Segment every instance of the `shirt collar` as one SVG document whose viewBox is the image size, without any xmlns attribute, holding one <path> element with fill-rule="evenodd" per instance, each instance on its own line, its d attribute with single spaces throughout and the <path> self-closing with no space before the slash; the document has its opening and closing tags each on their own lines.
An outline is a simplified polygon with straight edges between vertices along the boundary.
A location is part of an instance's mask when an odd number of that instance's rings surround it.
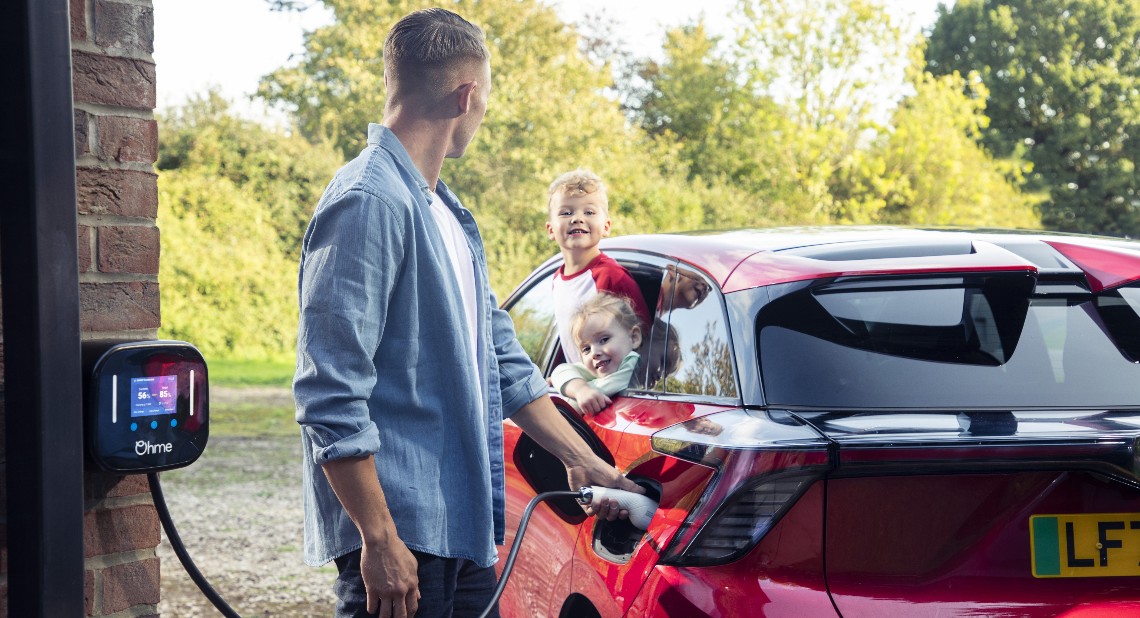
<svg viewBox="0 0 1140 618">
<path fill-rule="evenodd" d="M 405 147 L 391 130 L 386 126 L 374 123 L 368 123 L 368 144 L 377 146 L 389 152 L 400 166 L 405 168 L 411 175 L 430 204 L 432 189 L 415 165 Z M 459 204 L 458 200 L 446 185 L 443 180 L 439 178 L 435 191 L 448 206 L 455 207 Z"/>
</svg>

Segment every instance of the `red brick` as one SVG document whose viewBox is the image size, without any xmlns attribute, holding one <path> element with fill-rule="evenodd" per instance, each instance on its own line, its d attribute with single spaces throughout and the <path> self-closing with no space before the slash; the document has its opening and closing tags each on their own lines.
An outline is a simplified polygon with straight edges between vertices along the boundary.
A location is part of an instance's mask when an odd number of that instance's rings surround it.
<svg viewBox="0 0 1140 618">
<path fill-rule="evenodd" d="M 94 571 L 90 570 L 86 570 L 84 580 L 85 612 L 85 616 L 94 616 L 94 598 L 95 582 Z"/>
<path fill-rule="evenodd" d="M 112 509 L 103 509 L 88 511 L 84 514 L 84 544 L 86 558 L 157 547 L 160 540 L 160 522 L 155 509 L 151 504 L 129 506 Z"/>
<path fill-rule="evenodd" d="M 92 234 L 92 227 L 79 224 L 77 238 L 78 268 L 80 273 L 90 272 L 93 259 Z"/>
<path fill-rule="evenodd" d="M 98 158 L 107 161 L 111 160 L 123 163 L 152 163 L 157 159 L 158 139 L 157 123 L 153 120 L 119 116 L 97 116 L 96 121 L 98 140 Z"/>
<path fill-rule="evenodd" d="M 77 168 L 77 180 L 78 214 L 111 215 L 156 218 L 158 203 L 157 174 L 150 172 L 89 168 Z"/>
<path fill-rule="evenodd" d="M 70 8 L 70 35 L 73 42 L 84 41 L 87 39 L 86 17 L 86 11 L 85 0 L 70 0 L 69 4 Z"/>
<path fill-rule="evenodd" d="M 158 282 L 115 282 L 113 283 L 80 283 L 80 292 L 81 330 L 85 332 L 159 328 L 160 322 L 159 291 Z"/>
<path fill-rule="evenodd" d="M 77 158 L 90 153 L 89 137 L 90 127 L 90 115 L 86 112 L 78 109 L 74 111 L 75 123 L 75 155 Z"/>
<path fill-rule="evenodd" d="M 159 229 L 153 226 L 105 226 L 98 228 L 98 271 L 105 273 L 157 274 L 159 263 Z"/>
<path fill-rule="evenodd" d="M 85 499 L 91 501 L 117 497 L 123 497 L 149 493 L 149 484 L 145 474 L 123 475 L 107 472 L 99 472 L 89 471 L 85 476 Z"/>
<path fill-rule="evenodd" d="M 95 43 L 106 48 L 153 53 L 154 24 L 152 7 L 140 5 L 96 0 L 94 15 Z"/>
<path fill-rule="evenodd" d="M 105 568 L 102 572 L 102 601 L 101 614 L 110 614 L 123 611 L 137 605 L 157 605 L 161 596 L 159 561 L 156 557 L 144 561 L 124 564 Z"/>
<path fill-rule="evenodd" d="M 156 105 L 155 63 L 130 58 L 112 57 L 78 51 L 72 51 L 74 101 L 79 102 L 118 106 L 137 109 L 153 110 Z"/>
</svg>

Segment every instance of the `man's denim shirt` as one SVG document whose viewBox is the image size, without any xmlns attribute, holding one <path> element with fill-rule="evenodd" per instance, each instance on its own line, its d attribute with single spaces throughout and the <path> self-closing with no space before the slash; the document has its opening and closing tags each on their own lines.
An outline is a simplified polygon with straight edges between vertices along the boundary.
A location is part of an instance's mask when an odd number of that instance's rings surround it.
<svg viewBox="0 0 1140 618">
<path fill-rule="evenodd" d="M 410 549 L 445 557 L 467 558 L 485 567 L 496 562 L 495 544 L 504 542 L 504 478 L 502 420 L 548 391 L 544 380 L 517 341 L 509 315 L 500 309 L 488 284 L 485 253 L 475 220 L 441 181 L 436 192 L 462 225 L 475 265 L 478 312 L 478 371 L 471 371 L 464 310 L 444 243 L 430 212 L 430 189 L 398 139 L 386 127 L 370 124 L 366 149 L 336 174 L 318 204 L 304 238 L 299 277 L 300 317 L 294 391 L 304 450 L 305 562 L 317 566 L 363 546 L 358 532 L 329 485 L 320 465 L 339 458 L 375 455 L 376 469 L 400 538 Z M 482 406 L 477 378 L 484 382 Z"/>
</svg>

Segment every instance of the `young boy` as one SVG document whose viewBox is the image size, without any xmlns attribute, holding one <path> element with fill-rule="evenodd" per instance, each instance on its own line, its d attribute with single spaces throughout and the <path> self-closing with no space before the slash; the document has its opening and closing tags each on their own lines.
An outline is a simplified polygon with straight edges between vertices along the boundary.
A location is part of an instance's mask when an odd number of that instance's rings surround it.
<svg viewBox="0 0 1140 618">
<path fill-rule="evenodd" d="M 601 252 L 598 245 L 601 239 L 608 236 L 611 224 L 608 214 L 608 202 L 605 185 L 597 175 L 585 169 L 580 169 L 560 175 L 550 186 L 548 192 L 548 221 L 546 225 L 549 238 L 557 242 L 565 263 L 553 276 L 552 283 L 555 317 L 566 362 L 579 362 L 581 358 L 571 335 L 571 317 L 582 303 L 603 290 L 627 298 L 644 326 L 652 323 L 652 317 L 639 287 L 625 268 Z"/>
</svg>

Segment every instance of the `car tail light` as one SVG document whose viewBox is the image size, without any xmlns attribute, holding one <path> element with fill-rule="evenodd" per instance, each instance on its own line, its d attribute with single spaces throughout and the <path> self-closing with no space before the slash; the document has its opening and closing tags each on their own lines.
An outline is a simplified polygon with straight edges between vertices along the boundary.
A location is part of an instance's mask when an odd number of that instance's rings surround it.
<svg viewBox="0 0 1140 618">
<path fill-rule="evenodd" d="M 807 488 L 831 467 L 830 442 L 798 418 L 784 411 L 731 410 L 691 420 L 653 434 L 652 447 L 659 453 L 717 468 L 717 473 L 662 554 L 660 563 L 677 566 L 711 566 L 736 560 L 752 549 Z"/>
</svg>

